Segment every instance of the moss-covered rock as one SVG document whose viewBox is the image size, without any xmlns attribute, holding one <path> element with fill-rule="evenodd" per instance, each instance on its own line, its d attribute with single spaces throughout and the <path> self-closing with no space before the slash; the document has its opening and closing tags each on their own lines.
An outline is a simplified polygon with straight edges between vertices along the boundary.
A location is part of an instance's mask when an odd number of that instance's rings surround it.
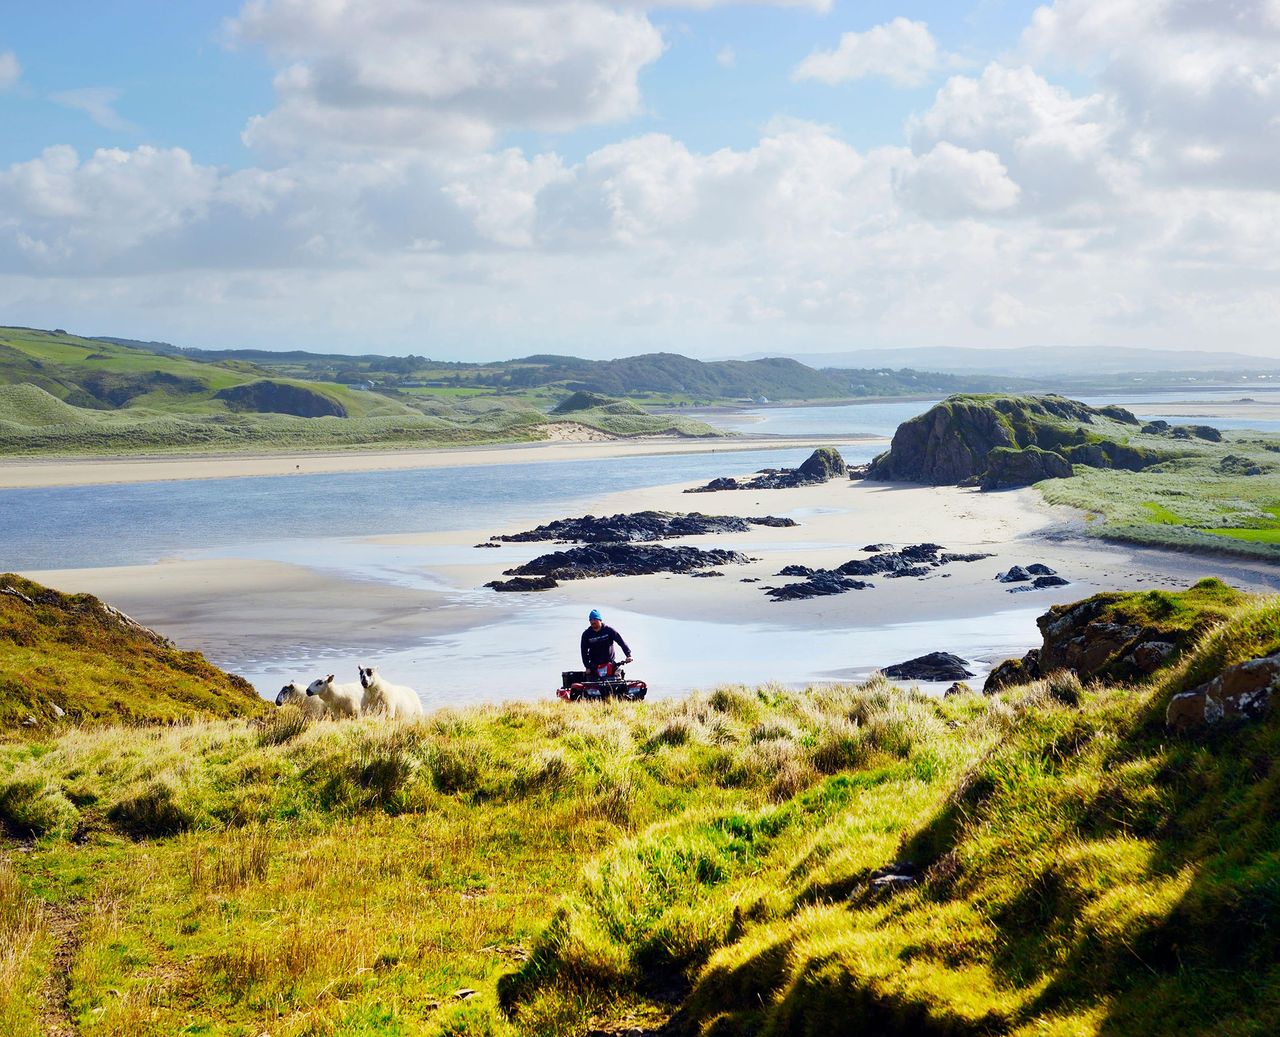
<svg viewBox="0 0 1280 1037">
<path fill-rule="evenodd" d="M 1166 459 L 1163 455 L 1118 441 L 1139 423 L 1129 412 L 1115 406 L 1099 409 L 1057 395 L 1029 396 L 960 395 L 951 397 L 897 428 L 889 451 L 872 461 L 866 478 L 943 485 L 981 482 L 986 489 L 1022 485 L 1049 477 L 1070 475 L 1066 462 L 1109 468 L 1118 467 L 1137 470 Z M 1057 461 L 1035 451 L 1057 454 Z"/>
<path fill-rule="evenodd" d="M 1069 478 L 1073 473 L 1072 465 L 1060 454 L 1032 446 L 1024 449 L 998 448 L 992 450 L 987 457 L 988 468 L 981 477 L 980 483 L 982 490 L 992 490 L 1026 486 L 1051 478 Z"/>
</svg>

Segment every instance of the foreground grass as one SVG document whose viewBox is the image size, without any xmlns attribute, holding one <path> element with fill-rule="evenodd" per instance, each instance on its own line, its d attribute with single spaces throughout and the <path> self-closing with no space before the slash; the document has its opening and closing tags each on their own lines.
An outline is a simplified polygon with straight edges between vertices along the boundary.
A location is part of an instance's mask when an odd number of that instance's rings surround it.
<svg viewBox="0 0 1280 1037">
<path fill-rule="evenodd" d="M 1280 604 L 1274 599 L 1233 608 L 1174 669 L 1147 686 L 1085 688 L 1065 674 L 995 697 L 925 698 L 881 683 L 807 690 L 725 688 L 686 700 L 621 707 L 503 706 L 440 714 L 414 723 L 308 724 L 288 710 L 260 722 L 218 721 L 183 728 L 86 731 L 0 748 L 0 815 L 12 833 L 32 840 L 0 879 L 0 1031 L 33 1035 L 49 962 L 70 960 L 66 1012 L 84 1034 L 573 1034 L 669 1019 L 670 1032 L 711 1035 L 870 1032 L 885 1034 L 1265 1034 L 1280 1015 L 1280 725 L 1274 720 L 1184 740 L 1166 735 L 1162 719 L 1167 698 L 1233 663 L 1280 649 Z M 891 866 L 920 878 L 899 893 L 877 894 L 868 880 Z"/>
</svg>

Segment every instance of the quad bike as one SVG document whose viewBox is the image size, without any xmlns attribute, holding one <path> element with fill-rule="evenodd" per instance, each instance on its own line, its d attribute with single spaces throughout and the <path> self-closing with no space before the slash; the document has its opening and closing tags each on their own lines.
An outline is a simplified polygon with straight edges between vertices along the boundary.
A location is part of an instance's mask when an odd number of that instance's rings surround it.
<svg viewBox="0 0 1280 1037">
<path fill-rule="evenodd" d="M 599 701 L 612 698 L 627 701 L 638 701 L 644 698 L 648 688 L 644 681 L 627 679 L 622 669 L 613 661 L 593 667 L 590 671 L 562 671 L 562 687 L 557 690 L 557 696 L 566 701 Z"/>
</svg>

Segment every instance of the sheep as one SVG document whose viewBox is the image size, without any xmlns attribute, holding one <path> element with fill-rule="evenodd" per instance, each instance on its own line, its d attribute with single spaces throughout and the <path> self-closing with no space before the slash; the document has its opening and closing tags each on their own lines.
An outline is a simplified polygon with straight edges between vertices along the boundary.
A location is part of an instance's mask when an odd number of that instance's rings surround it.
<svg viewBox="0 0 1280 1037">
<path fill-rule="evenodd" d="M 359 666 L 360 682 L 364 689 L 361 708 L 363 713 L 385 713 L 391 718 L 421 715 L 423 711 L 420 699 L 416 691 L 409 687 L 389 682 L 379 675 L 374 667 Z"/>
<path fill-rule="evenodd" d="M 362 689 L 360 683 L 339 684 L 335 682 L 335 676 L 331 674 L 313 681 L 305 691 L 308 696 L 317 696 L 322 699 L 331 715 L 336 718 L 349 717 L 359 717 L 361 710 Z"/>
<path fill-rule="evenodd" d="M 291 703 L 297 705 L 308 718 L 315 720 L 322 719 L 329 715 L 329 710 L 322 698 L 307 695 L 307 690 L 294 680 L 280 689 L 275 701 L 276 706 L 281 706 Z"/>
</svg>

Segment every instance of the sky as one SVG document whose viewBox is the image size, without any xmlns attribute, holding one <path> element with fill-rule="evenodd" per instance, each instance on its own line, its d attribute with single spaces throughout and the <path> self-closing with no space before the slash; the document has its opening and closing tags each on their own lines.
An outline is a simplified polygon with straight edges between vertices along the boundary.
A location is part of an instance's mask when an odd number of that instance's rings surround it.
<svg viewBox="0 0 1280 1037">
<path fill-rule="evenodd" d="M 1280 0 L 933 0 L 255 0 L 175 5 L 169 0 L 8 5 L 0 33 L 0 322 L 216 348 L 302 349 L 482 360 L 551 352 L 603 358 L 663 350 L 704 358 L 927 346 L 1126 346 L 1225 350 L 1280 357 Z"/>
</svg>

